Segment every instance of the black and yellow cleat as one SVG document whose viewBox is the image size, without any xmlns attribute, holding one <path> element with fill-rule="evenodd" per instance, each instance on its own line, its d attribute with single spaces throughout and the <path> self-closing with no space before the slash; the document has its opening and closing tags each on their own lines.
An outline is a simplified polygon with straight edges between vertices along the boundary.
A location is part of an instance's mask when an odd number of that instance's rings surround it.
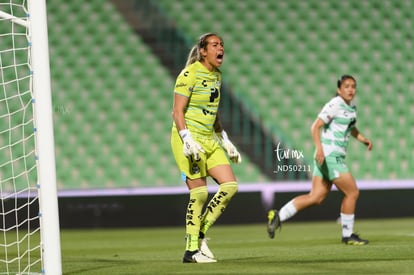
<svg viewBox="0 0 414 275">
<path fill-rule="evenodd" d="M 268 218 L 267 231 L 270 238 L 273 239 L 275 235 L 275 231 L 279 228 L 281 228 L 281 223 L 278 211 L 275 209 L 273 209 L 268 211 Z"/>
<path fill-rule="evenodd" d="M 342 238 L 342 242 L 348 245 L 365 245 L 369 243 L 369 241 L 360 238 L 359 235 L 353 233 L 350 237 L 344 237 Z"/>
</svg>

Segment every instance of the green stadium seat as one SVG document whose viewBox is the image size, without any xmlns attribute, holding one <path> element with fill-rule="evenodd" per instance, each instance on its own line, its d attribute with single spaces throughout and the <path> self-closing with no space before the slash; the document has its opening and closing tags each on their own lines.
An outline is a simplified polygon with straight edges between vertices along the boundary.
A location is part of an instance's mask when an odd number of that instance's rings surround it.
<svg viewBox="0 0 414 275">
<path fill-rule="evenodd" d="M 209 9 L 212 15 L 206 16 L 201 12 L 212 5 L 206 3 L 199 3 L 193 6 L 191 1 L 181 1 L 174 4 L 175 9 L 169 9 L 170 0 L 159 0 L 158 2 L 174 19 L 179 27 L 190 37 L 197 37 L 201 33 L 196 29 L 209 29 L 210 17 L 223 12 L 230 15 L 222 18 L 221 25 L 214 28 L 216 33 L 226 33 L 226 54 L 231 63 L 224 63 L 223 68 L 227 79 L 237 92 L 267 124 L 279 123 L 278 127 L 283 129 L 283 135 L 289 138 L 296 147 L 306 147 L 305 153 L 309 159 L 313 152 L 313 146 L 309 146 L 309 130 L 310 124 L 324 103 L 335 94 L 336 80 L 341 74 L 349 73 L 357 76 L 359 92 L 357 96 L 358 107 L 360 111 L 359 124 L 364 126 L 364 130 L 370 132 L 373 139 L 381 141 L 378 150 L 384 150 L 373 163 L 364 160 L 368 155 L 363 154 L 355 156 L 355 162 L 362 165 L 355 175 L 358 178 L 402 178 L 413 177 L 413 173 L 400 169 L 389 174 L 386 169 L 377 169 L 389 165 L 389 149 L 385 144 L 383 129 L 388 128 L 397 133 L 404 134 L 404 127 L 400 127 L 395 119 L 403 116 L 405 125 L 412 125 L 414 116 L 409 110 L 413 100 L 409 93 L 413 81 L 413 54 L 409 40 L 411 29 L 410 12 L 412 5 L 410 1 L 394 1 L 382 6 L 378 2 L 350 1 L 266 1 L 258 2 L 252 0 L 234 3 L 228 0 L 217 9 Z M 190 6 L 199 15 L 191 28 L 186 20 L 179 16 L 183 8 Z M 385 114 L 383 107 L 388 105 L 388 109 Z M 361 111 L 368 104 L 369 110 Z M 283 119 L 275 120 L 275 116 Z"/>
<path fill-rule="evenodd" d="M 369 154 L 352 154 L 356 178 L 412 178 L 413 152 L 403 148 L 414 148 L 407 125 L 414 125 L 412 110 L 413 98 L 410 94 L 414 81 L 413 53 L 410 44 L 412 5 L 410 1 L 393 1 L 383 6 L 375 2 L 354 1 L 237 1 L 207 2 L 155 0 L 174 21 L 177 27 L 194 43 L 201 33 L 212 31 L 222 35 L 226 45 L 226 61 L 223 67 L 224 76 L 236 93 L 255 114 L 262 118 L 265 125 L 271 125 L 275 136 L 282 137 L 295 148 L 304 148 L 306 159 L 312 159 L 313 145 L 309 135 L 309 127 L 324 103 L 335 94 L 335 80 L 343 73 L 351 73 L 358 77 L 359 126 L 375 140 L 375 150 Z M 93 188 L 134 186 L 173 185 L 182 184 L 170 150 L 169 138 L 172 121 L 170 115 L 173 80 L 147 47 L 124 20 L 111 3 L 92 0 L 79 5 L 75 3 L 48 3 L 49 36 L 50 42 L 58 180 L 59 188 Z M 233 168 L 242 182 L 268 180 L 245 158 L 246 162 Z M 395 140 L 407 146 L 388 147 L 389 140 Z M 362 149 L 359 144 L 349 149 L 358 152 Z M 160 164 L 163 168 L 161 172 L 155 170 Z M 218 23 L 211 23 L 215 18 L 221 18 Z M 389 161 L 391 155 L 399 161 Z"/>
</svg>

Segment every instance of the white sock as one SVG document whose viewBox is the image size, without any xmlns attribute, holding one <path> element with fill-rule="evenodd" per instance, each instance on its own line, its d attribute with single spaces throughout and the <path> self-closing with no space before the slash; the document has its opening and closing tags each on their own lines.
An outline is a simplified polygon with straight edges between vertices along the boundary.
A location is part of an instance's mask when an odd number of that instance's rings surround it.
<svg viewBox="0 0 414 275">
<path fill-rule="evenodd" d="M 297 210 L 295 206 L 294 205 L 293 200 L 291 200 L 282 207 L 279 212 L 280 221 L 282 222 L 286 220 L 287 220 L 293 216 L 297 213 Z"/>
<path fill-rule="evenodd" d="M 342 234 L 343 237 L 350 237 L 353 232 L 354 220 L 354 214 L 345 214 L 341 213 L 340 216 L 341 216 Z"/>
</svg>

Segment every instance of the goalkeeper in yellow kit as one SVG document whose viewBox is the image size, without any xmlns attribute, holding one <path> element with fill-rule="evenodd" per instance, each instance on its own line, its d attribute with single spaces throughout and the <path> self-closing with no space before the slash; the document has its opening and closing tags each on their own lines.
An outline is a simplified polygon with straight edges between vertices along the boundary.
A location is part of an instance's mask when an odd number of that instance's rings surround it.
<svg viewBox="0 0 414 275">
<path fill-rule="evenodd" d="M 201 36 L 195 46 L 190 51 L 186 65 L 177 78 L 175 84 L 172 116 L 174 121 L 172 129 L 171 142 L 172 150 L 183 180 L 189 189 L 190 196 L 186 214 L 186 247 L 183 259 L 183 263 L 211 263 L 217 261 L 208 246 L 205 236 L 207 231 L 221 215 L 231 199 L 236 193 L 238 189 L 237 182 L 226 153 L 232 162 L 241 163 L 241 156 L 222 128 L 217 116 L 220 99 L 221 87 L 221 73 L 219 69 L 223 61 L 224 53 L 224 47 L 222 39 L 217 35 L 212 33 L 208 33 Z M 207 176 L 211 177 L 220 185 L 217 192 L 207 205 L 203 214 L 203 209 L 208 197 L 207 182 Z"/>
</svg>

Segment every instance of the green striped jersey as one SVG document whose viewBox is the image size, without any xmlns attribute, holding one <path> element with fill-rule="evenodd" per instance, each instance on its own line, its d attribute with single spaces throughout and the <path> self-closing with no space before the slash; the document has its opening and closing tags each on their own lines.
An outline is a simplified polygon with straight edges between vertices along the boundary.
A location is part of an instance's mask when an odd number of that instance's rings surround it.
<svg viewBox="0 0 414 275">
<path fill-rule="evenodd" d="M 352 128 L 355 127 L 357 114 L 355 104 L 348 105 L 340 96 L 336 96 L 327 103 L 325 105 L 317 117 L 324 121 L 325 125 L 321 134 L 321 141 L 325 156 L 346 156 L 346 152 L 349 142 L 350 133 Z"/>
</svg>

